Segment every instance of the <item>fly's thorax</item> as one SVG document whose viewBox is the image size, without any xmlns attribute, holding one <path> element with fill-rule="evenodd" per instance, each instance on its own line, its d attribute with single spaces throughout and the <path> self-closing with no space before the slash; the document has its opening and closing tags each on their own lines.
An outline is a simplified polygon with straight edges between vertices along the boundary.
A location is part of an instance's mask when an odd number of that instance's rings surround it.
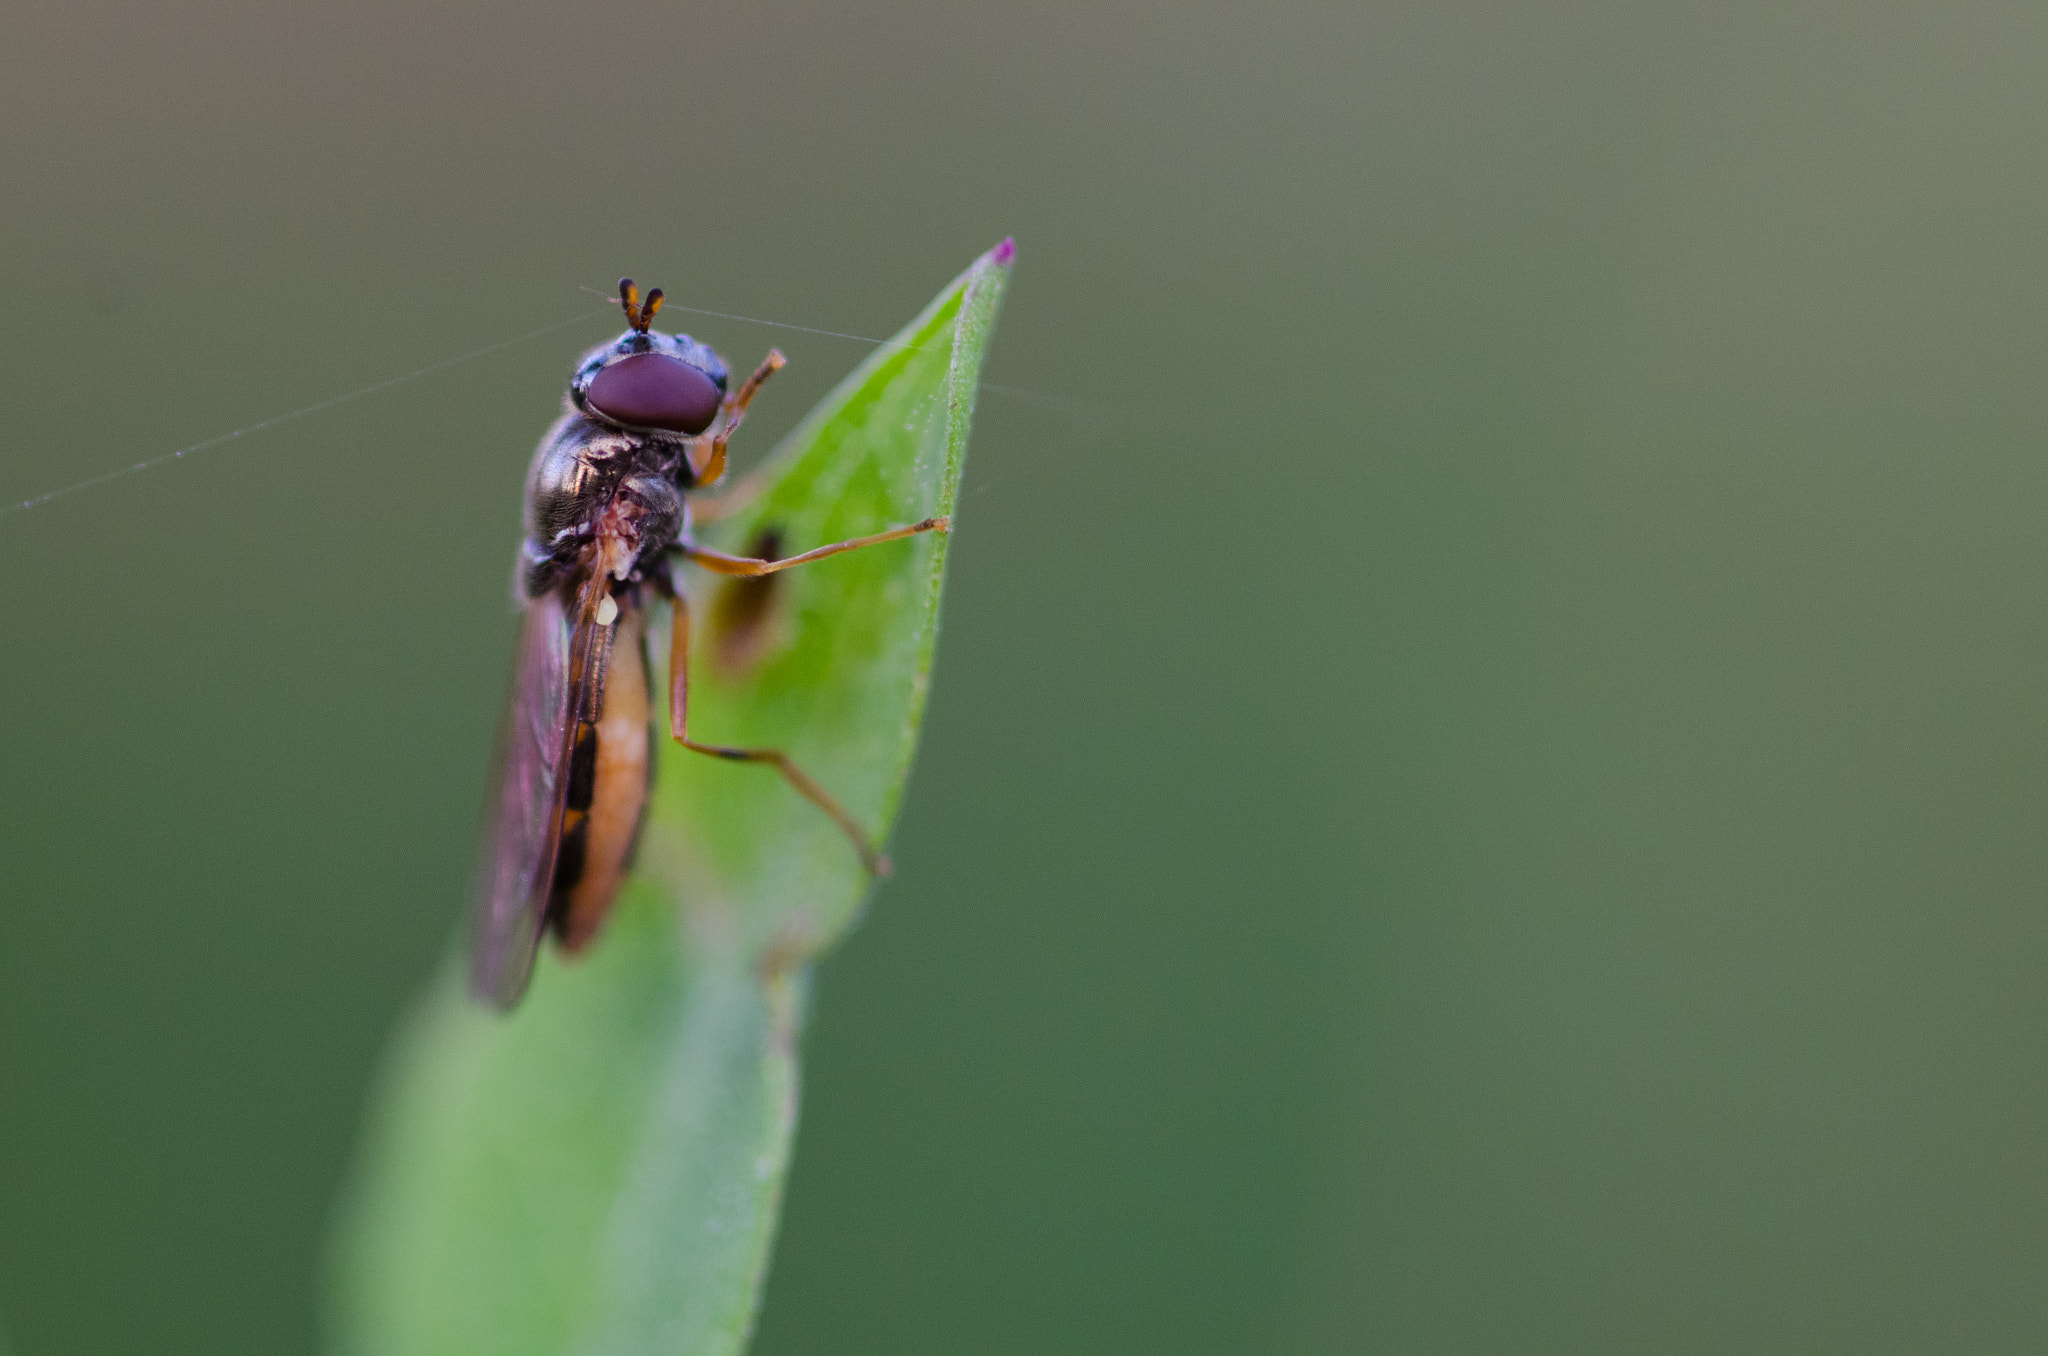
<svg viewBox="0 0 2048 1356">
<path fill-rule="evenodd" d="M 572 413 L 559 420 L 542 440 L 531 463 L 526 488 L 526 525 L 529 535 L 545 543 L 589 520 L 608 499 L 614 487 L 636 459 L 638 440 L 620 431 L 607 428 Z"/>
<path fill-rule="evenodd" d="M 642 468 L 623 477 L 600 521 L 620 536 L 625 548 L 621 558 L 633 562 L 634 569 L 669 549 L 680 537 L 686 520 L 685 499 L 667 470 Z"/>
<path fill-rule="evenodd" d="M 587 566 L 600 533 L 615 539 L 610 555 L 632 562 L 666 549 L 678 538 L 684 527 L 683 498 L 674 478 L 686 452 L 680 442 L 622 431 L 572 413 L 557 422 L 538 447 L 528 476 L 526 512 L 527 539 L 521 554 L 522 592 L 535 598 Z"/>
</svg>

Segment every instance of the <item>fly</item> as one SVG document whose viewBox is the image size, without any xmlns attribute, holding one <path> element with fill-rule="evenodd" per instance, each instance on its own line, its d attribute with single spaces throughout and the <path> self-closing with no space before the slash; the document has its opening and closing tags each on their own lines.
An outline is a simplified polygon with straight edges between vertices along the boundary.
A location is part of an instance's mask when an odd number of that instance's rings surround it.
<svg viewBox="0 0 2048 1356">
<path fill-rule="evenodd" d="M 563 415 L 542 439 L 529 470 L 515 592 L 525 611 L 511 695 L 499 740 L 488 823 L 476 885 L 472 986 L 479 996 L 508 1009 L 524 992 L 544 932 L 572 955 L 594 939 L 631 864 L 654 764 L 648 606 L 657 598 L 670 602 L 669 734 L 684 749 L 733 761 L 767 765 L 837 823 L 871 875 L 886 875 L 888 862 L 844 808 L 779 749 L 716 747 L 687 735 L 689 604 L 680 565 L 690 561 L 721 575 L 755 578 L 840 553 L 950 527 L 944 516 L 775 559 L 726 555 L 695 544 L 689 497 L 719 482 L 727 466 L 727 445 L 761 386 L 786 360 L 774 349 L 734 394 L 723 361 L 705 343 L 651 329 L 664 295 L 652 289 L 643 304 L 631 279 L 618 286 L 629 330 L 583 356 L 568 386 Z"/>
</svg>

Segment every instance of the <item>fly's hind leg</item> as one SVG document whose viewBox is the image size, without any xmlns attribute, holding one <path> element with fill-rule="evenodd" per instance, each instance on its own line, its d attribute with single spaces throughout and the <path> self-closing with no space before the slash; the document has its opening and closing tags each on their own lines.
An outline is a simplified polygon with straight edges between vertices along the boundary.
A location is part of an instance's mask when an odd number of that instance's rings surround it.
<svg viewBox="0 0 2048 1356">
<path fill-rule="evenodd" d="M 846 835 L 870 875 L 886 879 L 891 873 L 891 863 L 870 841 L 859 823 L 830 794 L 779 749 L 745 749 L 701 743 L 690 738 L 687 730 L 689 633 L 690 623 L 687 596 L 681 587 L 670 589 L 673 616 L 670 658 L 670 712 L 672 737 L 684 748 L 730 761 L 773 765 L 794 790 L 825 812 Z"/>
</svg>

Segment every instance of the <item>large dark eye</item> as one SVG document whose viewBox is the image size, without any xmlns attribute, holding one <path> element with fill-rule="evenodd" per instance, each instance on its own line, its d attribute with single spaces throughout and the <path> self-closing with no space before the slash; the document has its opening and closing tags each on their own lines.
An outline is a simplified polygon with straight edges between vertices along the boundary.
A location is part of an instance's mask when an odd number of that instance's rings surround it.
<svg viewBox="0 0 2048 1356">
<path fill-rule="evenodd" d="M 697 369 L 662 353 L 643 353 L 624 358 L 606 367 L 591 381 L 585 393 L 586 403 L 598 413 L 623 425 L 666 430 L 691 435 L 702 433 L 717 415 L 723 396 L 712 379 Z"/>
</svg>

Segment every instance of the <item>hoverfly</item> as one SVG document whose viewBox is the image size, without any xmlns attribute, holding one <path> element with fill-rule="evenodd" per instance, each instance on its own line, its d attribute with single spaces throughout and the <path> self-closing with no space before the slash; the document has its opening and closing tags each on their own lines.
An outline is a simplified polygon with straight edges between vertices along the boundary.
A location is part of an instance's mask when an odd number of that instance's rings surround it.
<svg viewBox="0 0 2048 1356">
<path fill-rule="evenodd" d="M 779 749 L 715 747 L 687 735 L 689 607 L 680 566 L 691 561 L 724 576 L 757 577 L 859 548 L 950 527 L 944 516 L 772 560 L 726 555 L 694 543 L 689 496 L 717 483 L 725 473 L 728 443 L 762 384 L 786 361 L 773 349 L 737 392 L 728 394 L 728 369 L 707 344 L 652 329 L 664 294 L 652 289 L 643 304 L 631 279 L 621 279 L 618 296 L 630 328 L 582 357 L 569 383 L 562 416 L 538 444 L 525 485 L 525 533 L 514 580 L 524 619 L 511 693 L 499 740 L 488 820 L 476 882 L 472 985 L 479 997 L 508 1008 L 523 994 L 544 932 L 573 955 L 595 938 L 631 863 L 653 768 L 648 617 L 656 598 L 671 602 L 669 731 L 681 748 L 725 759 L 771 766 L 842 828 L 870 874 L 886 874 L 887 864 L 849 813 Z"/>
</svg>

